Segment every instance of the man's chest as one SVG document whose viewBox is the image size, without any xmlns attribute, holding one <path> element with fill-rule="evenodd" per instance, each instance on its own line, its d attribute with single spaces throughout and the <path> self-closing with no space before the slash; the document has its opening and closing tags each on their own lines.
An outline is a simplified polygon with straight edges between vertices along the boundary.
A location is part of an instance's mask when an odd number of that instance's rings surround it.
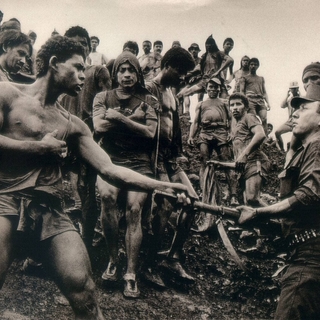
<svg viewBox="0 0 320 320">
<path fill-rule="evenodd" d="M 61 114 L 61 112 L 54 107 L 50 108 L 43 108 L 37 104 L 32 105 L 27 102 L 25 105 L 17 104 L 19 105 L 13 104 L 10 111 L 7 114 L 6 120 L 4 123 L 3 128 L 6 133 L 14 138 L 23 140 L 26 138 L 37 140 L 42 139 L 46 134 L 55 130 L 58 130 L 57 139 L 63 139 L 68 121 L 66 117 Z"/>
</svg>

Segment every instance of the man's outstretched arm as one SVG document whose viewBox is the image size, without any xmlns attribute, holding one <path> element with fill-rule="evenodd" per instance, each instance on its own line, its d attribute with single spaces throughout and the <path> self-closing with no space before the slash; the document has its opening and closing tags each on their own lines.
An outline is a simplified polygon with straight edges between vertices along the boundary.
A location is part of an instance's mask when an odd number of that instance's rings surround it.
<svg viewBox="0 0 320 320">
<path fill-rule="evenodd" d="M 82 123 L 80 119 L 73 117 L 78 132 L 76 141 L 77 145 L 76 148 L 80 156 L 94 168 L 101 177 L 109 183 L 120 188 L 124 188 L 134 190 L 139 190 L 152 191 L 156 189 L 161 190 L 165 190 L 174 193 L 174 191 L 179 192 L 188 192 L 188 195 L 193 198 L 198 198 L 195 192 L 188 191 L 187 187 L 179 183 L 171 183 L 152 179 L 124 167 L 118 166 L 112 163 L 110 158 L 106 152 L 97 144 L 93 140 L 90 132 L 86 125 Z"/>
</svg>

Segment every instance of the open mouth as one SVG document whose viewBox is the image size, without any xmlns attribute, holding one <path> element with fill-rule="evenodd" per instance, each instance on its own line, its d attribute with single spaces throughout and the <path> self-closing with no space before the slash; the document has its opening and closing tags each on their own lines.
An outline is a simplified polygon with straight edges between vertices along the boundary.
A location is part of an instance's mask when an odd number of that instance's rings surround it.
<svg viewBox="0 0 320 320">
<path fill-rule="evenodd" d="M 78 92 L 80 92 L 82 90 L 83 86 L 83 84 L 79 84 L 81 85 L 77 85 L 75 90 Z"/>
</svg>

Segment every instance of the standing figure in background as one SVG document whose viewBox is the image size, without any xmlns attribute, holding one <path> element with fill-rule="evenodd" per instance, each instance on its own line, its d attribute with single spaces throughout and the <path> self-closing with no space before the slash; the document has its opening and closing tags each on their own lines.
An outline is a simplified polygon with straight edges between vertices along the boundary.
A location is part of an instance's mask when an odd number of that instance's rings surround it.
<svg viewBox="0 0 320 320">
<path fill-rule="evenodd" d="M 240 92 L 240 79 L 250 73 L 249 68 L 249 62 L 250 58 L 247 56 L 243 56 L 241 60 L 240 67 L 240 69 L 236 71 L 229 77 L 228 82 L 229 84 L 234 78 L 235 82 L 234 89 L 233 93 Z"/>
<path fill-rule="evenodd" d="M 249 107 L 248 112 L 259 116 L 262 122 L 262 125 L 266 135 L 267 133 L 267 113 L 270 109 L 270 105 L 267 93 L 265 87 L 265 81 L 263 77 L 257 75 L 256 72 L 260 65 L 259 59 L 255 58 L 251 58 L 249 61 L 249 68 L 250 74 L 243 76 L 240 80 L 240 93 L 245 94 L 248 99 L 249 103 Z"/>
<path fill-rule="evenodd" d="M 230 134 L 231 116 L 228 104 L 226 100 L 219 98 L 221 83 L 218 78 L 211 78 L 207 84 L 206 91 L 208 95 L 208 99 L 202 102 L 197 105 L 195 119 L 190 128 L 190 133 L 188 143 L 190 146 L 194 146 L 194 140 L 198 131 L 200 131 L 198 144 L 200 149 L 201 158 L 200 181 L 201 187 L 203 191 L 204 180 L 203 182 L 204 173 L 207 163 L 210 159 L 214 150 L 215 150 L 220 161 L 231 161 L 233 157 L 231 148 L 229 144 Z M 231 193 L 230 205 L 238 205 L 237 196 L 237 180 L 233 170 L 227 170 L 226 173 L 227 179 Z"/>
<path fill-rule="evenodd" d="M 194 61 L 189 52 L 179 46 L 168 50 L 161 61 L 161 72 L 151 81 L 146 83 L 147 88 L 158 100 L 161 106 L 157 152 L 156 165 L 156 169 L 157 177 L 162 181 L 174 181 L 183 183 L 193 195 L 198 198 L 186 174 L 178 164 L 178 159 L 182 154 L 182 143 L 180 126 L 176 100 L 172 92 L 171 87 L 177 86 L 185 75 L 194 68 Z M 163 254 L 164 258 L 161 262 L 160 266 L 174 275 L 187 281 L 194 281 L 193 277 L 187 273 L 181 264 L 183 253 L 183 246 L 188 236 L 189 232 L 194 216 L 194 209 L 191 207 L 192 213 L 184 210 L 180 213 L 173 240 L 169 251 Z M 159 203 L 153 221 L 152 230 L 153 235 L 148 243 L 150 250 L 148 254 L 148 267 L 145 271 L 146 278 L 160 286 L 164 285 L 157 271 L 157 254 L 161 247 L 164 232 L 171 214 L 174 208 L 165 198 L 162 203 Z"/>
<path fill-rule="evenodd" d="M 197 67 L 200 62 L 201 58 L 198 55 L 201 50 L 200 49 L 198 44 L 196 43 L 192 43 L 188 49 L 188 50 L 191 54 L 194 60 L 195 64 L 195 68 L 193 68 L 197 70 L 194 74 L 193 70 L 190 72 L 188 72 L 185 78 L 186 87 L 189 87 L 194 84 L 201 80 L 201 70 Z M 190 96 L 184 96 L 184 108 L 183 113 L 188 114 L 190 114 L 191 122 L 193 122 L 193 118 L 195 118 L 191 115 L 194 114 L 194 109 L 193 107 L 193 112 L 190 112 Z M 199 102 L 203 100 L 204 93 L 199 93 L 198 96 L 198 100 Z"/>
<path fill-rule="evenodd" d="M 231 139 L 232 139 L 236 170 L 241 172 L 240 183 L 244 191 L 244 197 L 245 203 L 254 207 L 258 207 L 265 204 L 261 201 L 260 196 L 261 188 L 263 180 L 266 179 L 270 165 L 268 158 L 260 148 L 266 137 L 260 119 L 255 115 L 248 112 L 249 106 L 248 98 L 240 93 L 233 93 L 229 99 L 229 105 L 233 118 L 231 133 Z"/>
<path fill-rule="evenodd" d="M 281 136 L 282 135 L 286 133 L 291 132 L 293 128 L 292 121 L 292 115 L 294 111 L 294 109 L 292 108 L 290 103 L 293 97 L 300 96 L 299 90 L 299 86 L 297 81 L 292 81 L 294 82 L 290 82 L 289 89 L 287 95 L 287 96 L 281 105 L 281 108 L 285 109 L 286 107 L 288 110 L 288 119 L 284 124 L 280 125 L 276 131 L 275 132 L 276 140 L 281 151 L 285 151 L 284 148 L 283 140 Z"/>
<path fill-rule="evenodd" d="M 223 77 L 222 72 L 226 69 L 232 64 L 233 64 L 233 60 L 230 56 L 226 55 L 224 51 L 220 51 L 212 35 L 207 38 L 205 45 L 206 47 L 206 53 L 202 54 L 201 60 L 198 66 L 202 74 L 202 79 L 199 83 L 195 84 L 188 88 L 185 88 L 180 91 L 177 96 L 179 98 L 183 96 L 193 95 L 195 93 L 204 92 L 208 81 L 210 79 L 213 77 L 218 77 L 222 84 L 223 91 L 227 92 L 225 86 Z M 197 73 L 197 68 L 193 71 Z"/>
<path fill-rule="evenodd" d="M 145 82 L 146 81 L 151 80 L 154 76 L 154 67 L 155 61 L 152 51 L 151 53 L 151 48 L 152 44 L 149 40 L 145 40 L 144 42 L 143 40 L 143 48 L 144 54 L 138 58 L 140 65 L 140 66 L 142 70 Z"/>
<path fill-rule="evenodd" d="M 99 38 L 96 36 L 92 36 L 91 38 L 90 36 L 91 47 L 91 51 L 89 55 L 86 60 L 87 64 L 90 65 L 101 65 L 106 66 L 107 64 L 107 59 L 105 55 L 99 52 L 97 52 L 97 47 L 99 46 L 100 42 Z"/>
<path fill-rule="evenodd" d="M 105 91 L 96 95 L 94 102 L 94 116 L 93 120 L 95 132 L 102 138 L 101 143 L 102 148 L 109 154 L 113 163 L 123 166 L 150 177 L 153 176 L 151 160 L 151 155 L 154 148 L 154 139 L 157 128 L 157 118 L 156 109 L 159 109 L 159 104 L 144 87 L 144 81 L 138 60 L 131 52 L 125 51 L 114 61 L 113 78 L 117 80 L 118 87 L 110 91 Z M 127 259 L 127 269 L 123 278 L 125 282 L 124 297 L 138 298 L 140 294 L 136 275 L 138 266 L 138 260 L 142 236 L 141 216 L 143 207 L 147 199 L 148 193 L 123 190 L 108 183 L 98 177 L 97 184 L 101 199 L 101 222 L 109 253 L 109 260 L 107 268 L 101 277 L 106 281 L 117 281 L 119 276 L 118 265 L 118 242 L 120 214 L 118 204 L 126 204 L 121 209 L 125 212 L 126 224 L 126 233 L 125 240 Z M 123 191 L 124 195 L 119 193 Z"/>
<path fill-rule="evenodd" d="M 230 64 L 228 68 L 224 69 L 221 73 L 221 76 L 224 81 L 225 85 L 222 89 L 222 91 L 220 95 L 220 97 L 226 99 L 228 96 L 228 91 L 230 88 L 230 86 L 228 84 L 228 78 L 233 78 L 233 68 L 234 62 L 232 58 L 232 63 Z M 223 50 L 226 55 L 222 63 L 223 64 L 227 61 L 227 57 L 230 57 L 229 54 L 233 48 L 234 46 L 234 40 L 231 38 L 226 38 L 223 43 Z M 228 70 L 229 72 L 229 77 L 228 76 Z"/>
<path fill-rule="evenodd" d="M 162 55 L 161 55 L 163 48 L 163 42 L 159 40 L 156 40 L 153 45 L 153 49 L 154 65 L 153 69 L 154 71 L 154 77 L 160 72 L 161 68 L 161 63 Z"/>
<path fill-rule="evenodd" d="M 75 206 L 68 211 L 72 216 L 81 214 L 82 226 L 82 236 L 86 245 L 90 248 L 94 234 L 94 230 L 98 215 L 98 211 L 96 199 L 96 173 L 90 165 L 85 164 L 78 160 L 75 154 L 72 154 L 66 166 L 66 168 L 69 173 L 73 191 L 73 196 L 75 200 Z M 93 132 L 93 125 L 92 118 L 93 112 L 92 107 L 94 98 L 97 93 L 111 88 L 111 82 L 110 75 L 106 67 L 99 65 L 86 65 L 84 70 L 85 76 L 83 87 L 78 96 L 62 95 L 59 97 L 59 101 L 66 110 L 80 118 L 88 125 L 89 129 Z M 87 30 L 79 26 L 74 26 L 65 31 L 65 36 L 80 43 L 84 47 L 86 58 L 90 52 L 90 38 Z"/>
</svg>

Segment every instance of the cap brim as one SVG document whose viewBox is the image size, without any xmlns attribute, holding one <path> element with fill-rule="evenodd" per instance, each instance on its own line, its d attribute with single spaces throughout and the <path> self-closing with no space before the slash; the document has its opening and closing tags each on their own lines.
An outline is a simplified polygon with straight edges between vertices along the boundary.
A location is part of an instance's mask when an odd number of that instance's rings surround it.
<svg viewBox="0 0 320 320">
<path fill-rule="evenodd" d="M 295 97 L 291 100 L 290 104 L 293 109 L 299 108 L 299 107 L 302 103 L 306 103 L 315 102 L 316 100 L 309 99 L 301 97 Z"/>
</svg>

